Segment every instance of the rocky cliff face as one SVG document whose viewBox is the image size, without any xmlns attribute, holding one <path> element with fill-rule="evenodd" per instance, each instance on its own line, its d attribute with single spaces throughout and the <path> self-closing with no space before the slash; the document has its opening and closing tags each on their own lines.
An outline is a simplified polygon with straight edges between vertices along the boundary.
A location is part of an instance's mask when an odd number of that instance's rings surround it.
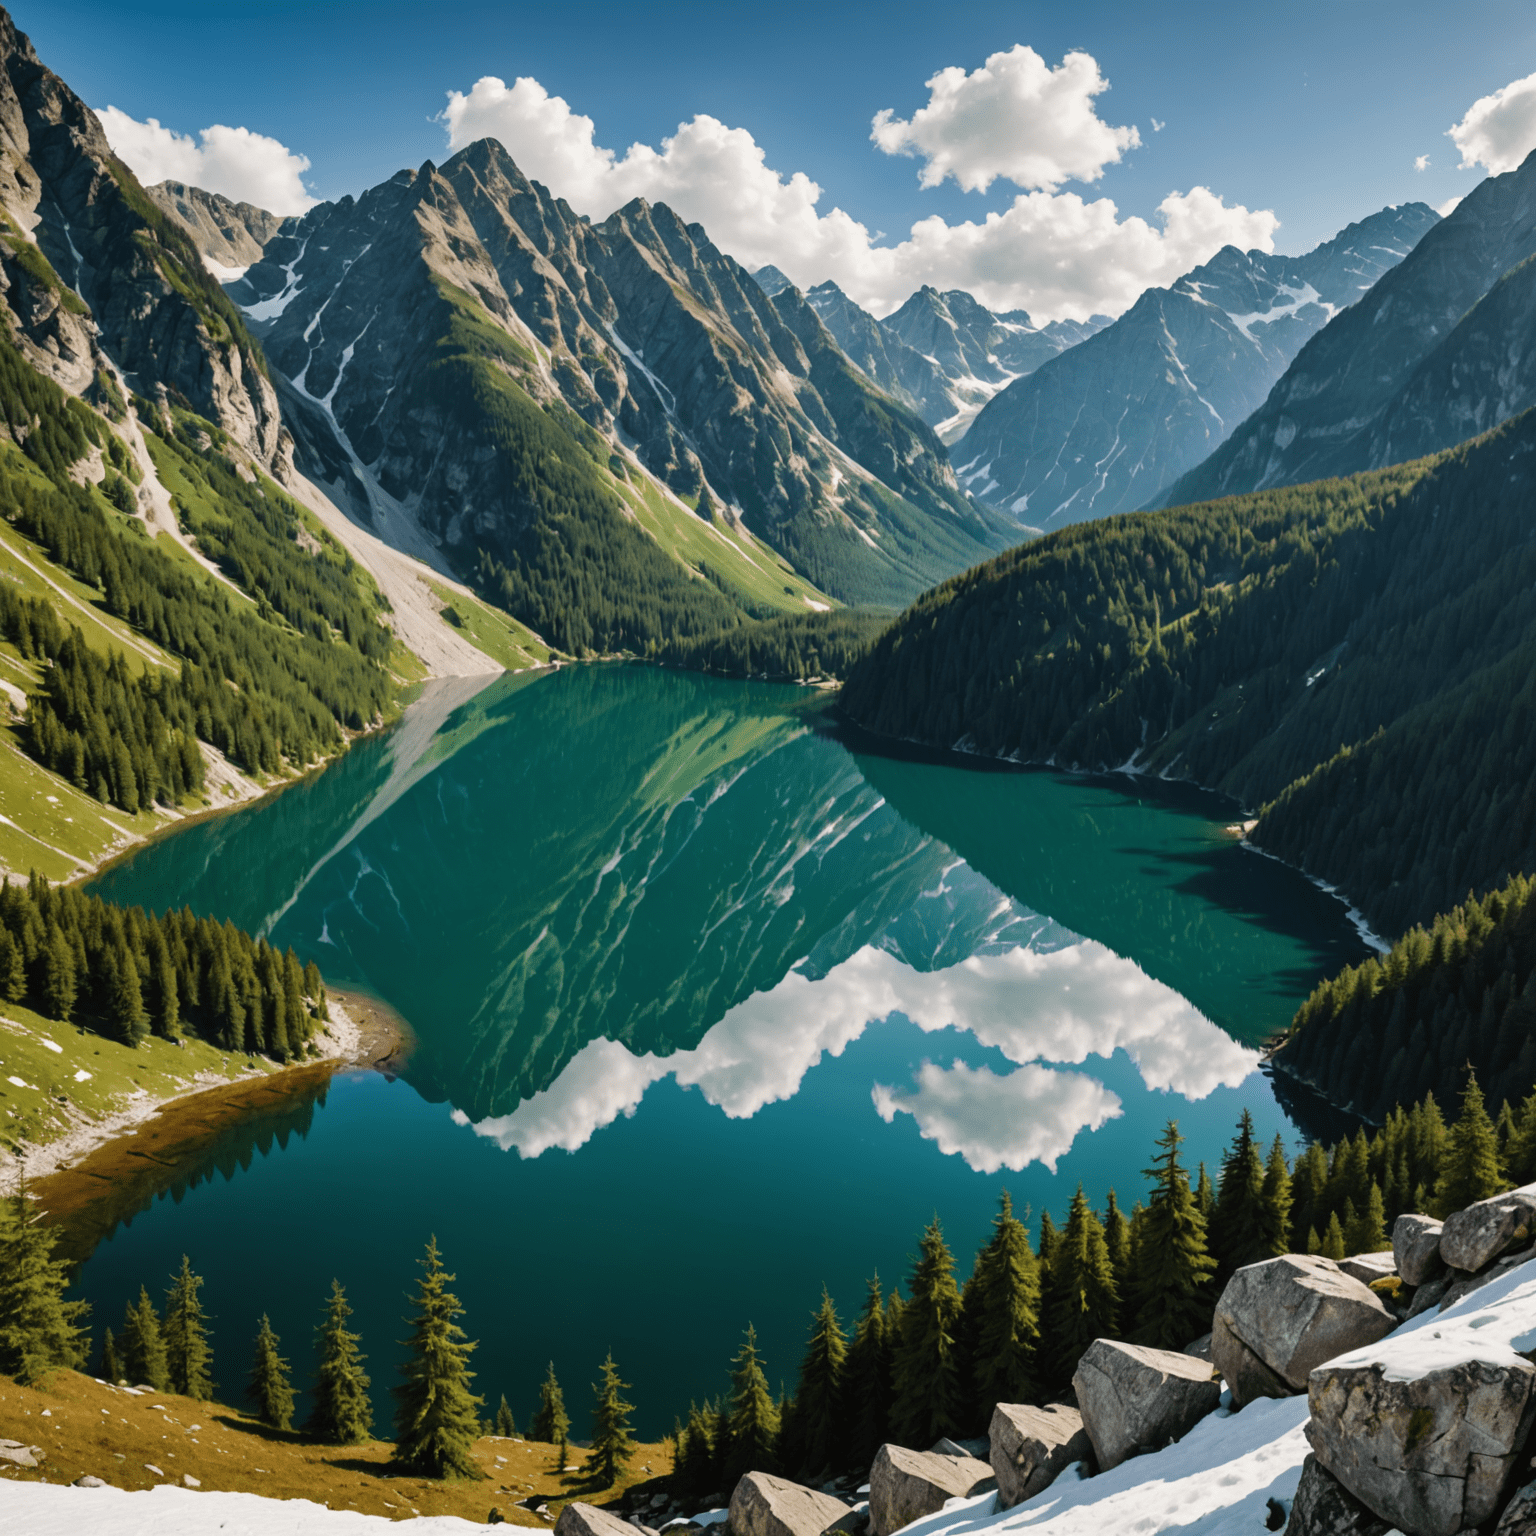
<svg viewBox="0 0 1536 1536">
<path fill-rule="evenodd" d="M 164 181 L 146 189 L 147 195 L 166 215 L 179 223 L 205 258 L 205 263 L 221 283 L 229 283 L 260 259 L 265 246 L 280 229 L 284 218 L 245 202 L 235 202 L 219 194 L 174 181 Z"/>
<path fill-rule="evenodd" d="M 1116 323 L 1002 391 L 978 416 L 957 459 L 962 482 L 979 497 L 1035 527 L 1044 528 L 1143 507 L 1207 455 L 1263 403 L 1272 385 L 1308 340 L 1406 255 L 1438 218 L 1425 204 L 1385 209 L 1300 258 L 1226 249 L 1167 289 L 1149 289 Z"/>
<path fill-rule="evenodd" d="M 1496 424 L 1528 401 L 1523 335 L 1531 324 L 1522 299 L 1531 280 L 1512 271 L 1536 252 L 1536 155 L 1514 171 L 1489 178 L 1479 185 L 1356 305 L 1335 318 L 1301 350 L 1260 408 L 1220 449 L 1169 488 L 1161 502 L 1168 505 L 1317 479 L 1397 462 Z"/>
<path fill-rule="evenodd" d="M 34 362 L 76 391 L 88 386 L 99 370 L 98 346 L 127 377 L 128 386 L 149 393 L 161 384 L 231 433 L 251 453 L 270 464 L 279 452 L 281 426 L 275 395 L 237 311 L 204 268 L 196 250 L 180 229 L 168 221 L 111 151 L 95 115 L 40 59 L 6 12 L 0 11 L 0 202 L 10 226 L 0 258 L 12 326 Z"/>
<path fill-rule="evenodd" d="M 524 474 L 551 424 L 565 446 L 541 450 L 606 468 L 638 463 L 708 515 L 742 521 L 826 591 L 848 600 L 896 602 L 1000 546 L 1005 526 L 959 494 L 937 441 L 904 408 L 828 357 L 826 332 L 805 327 L 810 349 L 741 266 L 665 208 L 636 201 L 595 227 L 522 174 L 498 143 L 484 140 L 439 167 L 429 164 L 286 225 L 246 277 L 252 296 L 245 309 L 278 369 L 330 420 L 346 453 L 460 558 L 508 554 L 541 520 L 538 475 Z"/>
</svg>

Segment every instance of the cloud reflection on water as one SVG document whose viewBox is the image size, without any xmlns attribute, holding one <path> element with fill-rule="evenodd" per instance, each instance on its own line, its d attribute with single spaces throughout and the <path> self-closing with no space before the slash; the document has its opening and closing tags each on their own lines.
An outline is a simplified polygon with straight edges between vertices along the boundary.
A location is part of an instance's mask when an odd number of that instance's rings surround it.
<svg viewBox="0 0 1536 1536">
<path fill-rule="evenodd" d="M 1042 950 L 1023 945 L 970 957 L 940 970 L 918 970 L 885 949 L 866 946 L 818 978 L 793 970 L 779 984 L 732 1007 L 693 1049 L 639 1056 L 617 1041 L 599 1037 L 579 1049 L 550 1086 L 524 1100 L 511 1113 L 475 1122 L 475 1132 L 529 1159 L 556 1147 L 573 1152 L 620 1115 L 633 1115 L 650 1085 L 665 1077 L 698 1089 L 730 1118 L 743 1119 L 796 1093 L 806 1073 L 826 1055 L 838 1056 L 871 1025 L 900 1013 L 926 1032 L 958 1028 L 1015 1063 L 1017 1070 L 1001 1075 L 986 1067 L 922 1065 L 913 1092 L 873 1084 L 873 1107 L 889 1124 L 898 1112 L 913 1114 L 923 1136 L 984 1174 L 1039 1161 L 1052 1168 L 1082 1129 L 1095 1129 L 1120 1113 L 1120 1098 L 1090 1074 L 1057 1070 L 1039 1063 L 1073 1064 L 1125 1051 L 1148 1087 L 1200 1100 L 1220 1086 L 1236 1087 L 1257 1067 L 1258 1054 L 1234 1041 L 1179 994 L 1094 940 Z"/>
</svg>

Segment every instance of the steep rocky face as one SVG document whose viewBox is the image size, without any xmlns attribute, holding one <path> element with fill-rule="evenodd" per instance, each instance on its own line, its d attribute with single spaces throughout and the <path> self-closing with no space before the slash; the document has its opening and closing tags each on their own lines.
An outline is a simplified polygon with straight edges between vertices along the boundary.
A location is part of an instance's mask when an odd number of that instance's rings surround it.
<svg viewBox="0 0 1536 1536">
<path fill-rule="evenodd" d="M 1206 456 L 1263 403 L 1272 385 L 1308 340 L 1406 255 L 1438 217 L 1424 204 L 1385 209 L 1300 258 L 1226 249 L 1167 289 L 1150 289 L 1114 324 L 1005 389 L 979 415 L 966 438 L 957 471 L 972 493 L 1033 527 L 1044 528 L 1144 507 Z"/>
<path fill-rule="evenodd" d="M 1376 468 L 1455 441 L 1463 425 L 1479 432 L 1527 404 L 1523 345 L 1508 353 L 1496 327 L 1509 322 L 1522 334 L 1529 328 L 1522 297 L 1530 280 L 1512 271 L 1536 252 L 1536 155 L 1515 170 L 1483 181 L 1355 306 L 1338 315 L 1300 351 L 1259 410 L 1216 452 L 1169 488 L 1161 502 L 1168 505 Z M 1512 284 L 1497 297 L 1492 291 L 1508 273 Z M 1492 301 L 1486 311 L 1471 322 L 1485 295 Z"/>
<path fill-rule="evenodd" d="M 746 270 L 666 209 L 636 201 L 596 227 L 523 176 L 498 143 L 473 144 L 442 166 L 401 173 L 358 199 L 323 205 L 282 229 L 249 273 L 247 315 L 296 391 L 323 409 L 355 463 L 464 561 L 483 551 L 504 559 L 540 524 L 542 490 L 529 453 L 585 462 L 584 477 L 637 461 L 707 515 L 742 521 L 825 590 L 847 600 L 896 602 L 1001 546 L 1005 527 L 958 493 L 940 446 L 905 409 L 835 363 L 825 330 L 808 331 L 810 351 Z"/>
<path fill-rule="evenodd" d="M 181 225 L 221 283 L 234 282 L 243 271 L 260 259 L 265 246 L 281 227 L 284 218 L 245 202 L 235 202 L 221 195 L 175 181 L 165 181 L 146 188 L 147 195 L 166 215 Z"/>
<path fill-rule="evenodd" d="M 275 395 L 237 311 L 217 286 L 185 234 L 162 214 L 110 149 L 95 115 L 57 76 L 43 66 L 25 35 L 0 10 L 0 202 L 14 231 L 5 236 L 4 270 L 10 314 L 33 359 L 70 388 L 84 388 L 98 371 L 97 346 L 123 371 L 130 386 L 148 393 L 163 384 L 231 433 L 249 451 L 270 464 L 279 452 L 281 427 Z"/>
</svg>

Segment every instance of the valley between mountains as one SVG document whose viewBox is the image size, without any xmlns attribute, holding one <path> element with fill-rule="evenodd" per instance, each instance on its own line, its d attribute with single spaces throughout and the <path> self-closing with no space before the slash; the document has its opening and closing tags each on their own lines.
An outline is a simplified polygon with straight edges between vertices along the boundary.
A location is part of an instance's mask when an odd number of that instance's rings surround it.
<svg viewBox="0 0 1536 1536">
<path fill-rule="evenodd" d="M 485 78 L 437 122 L 450 148 L 354 191 L 273 209 L 199 185 L 189 171 L 141 177 L 124 112 L 100 112 L 0 10 L 0 1535 L 211 1528 L 365 1536 L 384 1519 L 553 1526 L 560 1536 L 960 1536 L 990 1530 L 1520 1536 L 1536 1529 L 1536 148 L 1435 209 L 1427 200 L 1354 208 L 1341 229 L 1296 255 L 1212 241 L 1091 313 L 1088 303 L 1014 303 L 978 268 L 976 293 L 939 276 L 872 298 L 837 245 L 819 267 L 738 258 L 743 235 L 659 196 L 613 198 L 527 173 L 541 151 L 460 129 L 491 85 L 526 107 L 534 81 Z M 975 153 L 955 182 L 1022 188 L 1016 207 L 963 227 L 966 241 L 1091 180 L 1146 136 L 1092 119 L 1117 147 L 1094 173 L 1037 174 Z M 963 69 L 912 120 L 874 119 L 872 142 L 938 165 L 943 96 L 975 86 Z M 645 147 L 592 152 L 610 184 L 629 186 Z M 1181 193 L 1147 248 L 1174 249 Z M 213 166 L 213 128 L 175 164 Z"/>
</svg>

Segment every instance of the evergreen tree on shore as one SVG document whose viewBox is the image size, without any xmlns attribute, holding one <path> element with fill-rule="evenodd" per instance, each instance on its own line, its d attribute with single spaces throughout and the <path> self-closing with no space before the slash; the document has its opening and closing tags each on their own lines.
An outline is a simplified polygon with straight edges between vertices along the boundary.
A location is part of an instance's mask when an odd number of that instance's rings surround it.
<svg viewBox="0 0 1536 1536">
<path fill-rule="evenodd" d="M 1476 1075 L 1469 1067 L 1459 1117 L 1449 1132 L 1443 1160 L 1443 1171 L 1435 1191 L 1436 1214 L 1447 1215 L 1495 1194 L 1509 1187 L 1501 1172 L 1495 1128 L 1487 1113 Z"/>
<path fill-rule="evenodd" d="M 36 1384 L 53 1368 L 79 1366 L 85 1362 L 87 1344 L 81 1326 L 89 1310 L 85 1303 L 64 1301 L 67 1278 L 65 1262 L 52 1258 L 57 1232 L 40 1225 L 40 1216 L 32 1212 L 24 1183 L 0 1207 L 0 1369 L 24 1385 Z"/>
<path fill-rule="evenodd" d="M 279 1339 L 272 1330 L 267 1315 L 263 1313 L 254 1345 L 253 1362 L 247 1385 L 247 1395 L 255 1406 L 257 1418 L 271 1427 L 285 1431 L 291 1429 L 294 1401 L 290 1380 L 288 1363 L 278 1352 Z"/>
<path fill-rule="evenodd" d="M 848 1416 L 846 1406 L 848 1343 L 830 1295 L 824 1288 L 821 1305 L 815 1314 L 794 1400 L 795 1444 L 783 1446 L 784 1466 L 810 1475 L 841 1468 L 848 1460 Z M 790 1439 L 787 1423 L 784 1427 L 786 1442 Z"/>
<path fill-rule="evenodd" d="M 1151 1168 L 1143 1171 L 1154 1182 L 1139 1250 L 1139 1273 L 1135 1296 L 1135 1343 L 1175 1351 L 1209 1329 L 1211 1303 L 1208 1282 L 1216 1266 L 1207 1249 L 1205 1226 L 1177 1151 L 1183 1140 L 1174 1121 L 1170 1121 L 1156 1143 L 1159 1149 Z"/>
<path fill-rule="evenodd" d="M 184 1255 L 178 1272 L 168 1292 L 163 1327 L 169 1390 L 200 1401 L 212 1397 L 213 1384 L 209 1368 L 211 1357 L 206 1325 L 198 1293 L 204 1281 L 191 1271 L 188 1257 Z"/>
<path fill-rule="evenodd" d="M 108 1325 L 104 1330 L 101 1363 L 102 1379 L 115 1385 L 123 1379 L 123 1371 L 112 1329 Z"/>
<path fill-rule="evenodd" d="M 372 1410 L 369 1396 L 370 1380 L 364 1369 L 366 1358 L 359 1349 L 359 1336 L 346 1328 L 346 1319 L 353 1314 L 339 1281 L 335 1281 L 316 1338 L 317 1365 L 311 1409 L 304 1427 L 309 1438 L 336 1445 L 357 1444 L 372 1438 Z"/>
<path fill-rule="evenodd" d="M 1241 1114 L 1237 1134 L 1223 1161 L 1213 1214 L 1208 1219 L 1209 1242 L 1217 1260 L 1216 1283 L 1221 1286 L 1238 1269 L 1270 1257 L 1263 1204 L 1266 1172 L 1257 1141 L 1251 1112 L 1245 1107 Z"/>
<path fill-rule="evenodd" d="M 998 1402 L 1031 1402 L 1039 1391 L 1036 1364 L 1041 1294 L 1039 1270 L 1024 1223 L 1015 1216 L 1010 1193 L 1002 1192 L 992 1238 L 978 1256 L 974 1278 L 976 1319 L 975 1352 L 972 1364 L 973 1422 L 984 1427 Z"/>
<path fill-rule="evenodd" d="M 157 1390 L 166 1390 L 168 1385 L 168 1363 L 160 1319 L 146 1289 L 141 1286 L 138 1303 L 127 1303 L 123 1331 L 119 1343 L 127 1379 L 134 1385 L 146 1385 Z"/>
<path fill-rule="evenodd" d="M 885 1307 L 878 1273 L 868 1281 L 865 1303 L 855 1328 L 844 1370 L 845 1393 L 849 1423 L 849 1453 L 854 1464 L 868 1465 L 886 1436 L 891 1400 L 891 1347 L 886 1328 Z"/>
<path fill-rule="evenodd" d="M 1262 1195 L 1261 1234 L 1264 1258 L 1280 1256 L 1289 1251 L 1293 1202 L 1293 1188 L 1281 1136 L 1277 1133 L 1271 1146 L 1266 1163 Z"/>
<path fill-rule="evenodd" d="M 436 1478 L 479 1478 L 482 1474 L 471 1453 L 480 1431 L 477 1411 L 483 1400 L 471 1393 L 468 1360 L 475 1347 L 456 1320 L 464 1314 L 460 1302 L 446 1287 L 456 1278 L 443 1267 L 434 1236 L 427 1243 L 418 1289 L 403 1383 L 394 1390 L 398 1405 L 396 1413 L 396 1460 L 420 1475 Z"/>
<path fill-rule="evenodd" d="M 548 1366 L 546 1377 L 541 1384 L 539 1406 L 529 1430 L 530 1439 L 554 1445 L 558 1448 L 557 1470 L 564 1471 L 568 1458 L 569 1418 L 564 1404 L 562 1391 L 556 1377 L 552 1360 Z"/>
<path fill-rule="evenodd" d="M 493 1434 L 501 1438 L 514 1438 L 517 1434 L 515 1419 L 504 1392 L 501 1396 L 494 1422 Z"/>
<path fill-rule="evenodd" d="M 953 1259 L 936 1216 L 923 1234 L 893 1352 L 893 1398 L 890 1433 L 900 1444 L 923 1449 L 942 1436 L 962 1433 L 966 1409 L 961 1390 L 961 1365 L 955 1345 L 955 1333 L 960 1314 L 960 1294 L 955 1281 Z"/>
<path fill-rule="evenodd" d="M 1070 1379 L 1080 1355 L 1096 1337 L 1118 1337 L 1119 1298 L 1103 1228 L 1080 1185 L 1075 1193 L 1043 1297 L 1042 1312 L 1053 1380 L 1064 1383 Z"/>
<path fill-rule="evenodd" d="M 725 1482 L 732 1487 L 746 1472 L 757 1471 L 772 1473 L 778 1470 L 777 1443 L 781 1416 L 770 1392 L 757 1349 L 755 1328 L 749 1324 L 741 1348 L 735 1358 L 731 1378 L 732 1386 L 727 1427 L 728 1450 L 725 1462 Z"/>
<path fill-rule="evenodd" d="M 629 1416 L 634 1406 L 622 1397 L 627 1385 L 620 1380 L 616 1365 L 610 1352 L 602 1367 L 602 1381 L 594 1386 L 593 1438 L 587 1467 L 602 1487 L 611 1487 L 635 1453 L 636 1445 Z"/>
</svg>

